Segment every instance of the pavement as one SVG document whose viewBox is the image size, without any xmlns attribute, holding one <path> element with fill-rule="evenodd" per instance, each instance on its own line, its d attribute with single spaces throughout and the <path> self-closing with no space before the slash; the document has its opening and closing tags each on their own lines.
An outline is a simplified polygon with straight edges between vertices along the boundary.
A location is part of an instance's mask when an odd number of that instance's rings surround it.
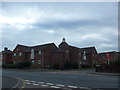
<svg viewBox="0 0 120 90">
<path fill-rule="evenodd" d="M 45 69 L 47 70 L 43 69 L 45 70 L 37 69 L 8 69 L 6 70 L 13 71 L 19 71 L 23 72 L 21 71 L 25 72 L 23 71 L 28 72 L 48 72 L 57 73 L 70 74 L 76 74 L 80 73 L 85 74 L 91 74 L 102 75 L 115 76 L 120 76 L 120 73 L 113 73 L 99 72 L 95 72 L 95 69 L 88 69 L 74 70 L 53 70 L 49 69 L 51 70 L 47 69 L 49 70 Z M 2 69 L 5 70 L 7 69 Z"/>
</svg>

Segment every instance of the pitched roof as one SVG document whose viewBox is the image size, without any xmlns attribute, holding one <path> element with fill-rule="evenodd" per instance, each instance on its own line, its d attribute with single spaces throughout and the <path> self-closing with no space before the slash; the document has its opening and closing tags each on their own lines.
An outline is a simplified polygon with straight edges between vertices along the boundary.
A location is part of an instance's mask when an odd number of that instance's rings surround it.
<svg viewBox="0 0 120 90">
<path fill-rule="evenodd" d="M 82 52 L 85 51 L 89 52 L 89 53 L 93 50 L 95 50 L 96 52 L 97 54 L 97 52 L 95 48 L 96 47 L 87 47 L 85 48 L 81 48 Z"/>
<path fill-rule="evenodd" d="M 36 51 L 42 50 L 51 45 L 55 43 L 49 43 L 47 44 L 40 45 L 34 46 L 28 46 L 20 45 L 18 46 L 22 46 L 23 50 L 26 52 L 31 52 L 31 49 L 35 49 L 33 50 Z"/>
<path fill-rule="evenodd" d="M 10 50 L 6 50 L 2 51 L 2 53 L 12 53 L 12 51 Z"/>
<path fill-rule="evenodd" d="M 102 57 L 106 56 L 107 53 L 109 53 L 111 57 L 114 53 L 120 53 L 118 52 L 112 51 L 110 52 L 103 52 L 98 54 L 98 56 L 104 56 Z"/>
<path fill-rule="evenodd" d="M 67 46 L 69 45 L 65 42 L 61 42 L 59 45 L 59 46 L 63 45 L 61 46 Z"/>
</svg>

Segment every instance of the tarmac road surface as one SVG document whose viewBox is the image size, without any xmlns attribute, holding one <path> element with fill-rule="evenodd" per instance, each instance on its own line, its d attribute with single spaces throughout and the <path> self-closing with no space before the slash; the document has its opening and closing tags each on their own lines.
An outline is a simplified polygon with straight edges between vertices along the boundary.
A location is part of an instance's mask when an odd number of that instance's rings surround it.
<svg viewBox="0 0 120 90">
<path fill-rule="evenodd" d="M 57 88 L 57 85 L 65 85 L 63 86 L 68 87 L 72 88 L 70 87 L 77 88 L 75 87 L 83 88 L 81 87 L 90 88 L 118 88 L 118 76 L 111 76 L 95 75 L 83 73 L 75 73 L 73 72 L 69 73 L 71 72 L 66 73 L 65 71 L 65 74 L 63 70 L 63 72 L 53 72 L 37 71 L 25 71 L 17 70 L 19 71 L 11 70 L 3 70 L 3 75 L 8 75 L 14 77 L 22 78 L 22 79 L 26 80 L 27 87 L 35 87 L 33 86 L 39 87 L 39 85 L 46 86 L 46 84 L 50 86 L 50 88 L 52 84 L 55 86 L 52 86 Z M 46 83 L 42 85 L 42 84 L 38 82 L 42 82 Z"/>
</svg>

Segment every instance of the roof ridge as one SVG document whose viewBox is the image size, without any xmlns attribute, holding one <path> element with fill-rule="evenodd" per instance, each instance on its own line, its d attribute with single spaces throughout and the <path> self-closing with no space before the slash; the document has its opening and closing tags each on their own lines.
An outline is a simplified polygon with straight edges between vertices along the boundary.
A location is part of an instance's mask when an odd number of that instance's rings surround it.
<svg viewBox="0 0 120 90">
<path fill-rule="evenodd" d="M 48 45 L 53 44 L 55 43 L 48 43 L 46 44 L 37 45 L 33 46 L 28 46 L 31 47 L 36 47 Z"/>
<path fill-rule="evenodd" d="M 80 49 L 92 48 L 95 48 L 95 46 L 90 46 L 92 47 L 85 47 Z"/>
</svg>

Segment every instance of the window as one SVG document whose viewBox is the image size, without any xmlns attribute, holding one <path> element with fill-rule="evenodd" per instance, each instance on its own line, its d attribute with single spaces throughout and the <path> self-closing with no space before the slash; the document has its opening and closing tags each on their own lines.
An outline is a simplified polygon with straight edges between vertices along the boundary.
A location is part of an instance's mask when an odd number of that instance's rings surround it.
<svg viewBox="0 0 120 90">
<path fill-rule="evenodd" d="M 31 59 L 34 59 L 34 49 L 31 49 Z"/>
<path fill-rule="evenodd" d="M 14 53 L 14 56 L 16 56 L 16 53 Z"/>
<path fill-rule="evenodd" d="M 41 54 L 42 53 L 41 50 L 37 53 Z"/>
<path fill-rule="evenodd" d="M 67 49 L 66 53 L 70 52 L 68 51 Z"/>
<path fill-rule="evenodd" d="M 34 64 L 34 60 L 32 60 L 32 64 Z"/>
<path fill-rule="evenodd" d="M 80 51 L 79 54 L 80 55 L 81 55 Z"/>
<path fill-rule="evenodd" d="M 84 51 L 83 55 L 83 59 L 86 60 L 86 51 Z"/>
<path fill-rule="evenodd" d="M 82 64 L 81 60 L 80 63 L 81 64 Z"/>
<path fill-rule="evenodd" d="M 41 60 L 38 60 L 38 64 L 41 64 Z"/>
<path fill-rule="evenodd" d="M 20 51 L 19 56 L 22 56 L 22 53 Z"/>
</svg>

